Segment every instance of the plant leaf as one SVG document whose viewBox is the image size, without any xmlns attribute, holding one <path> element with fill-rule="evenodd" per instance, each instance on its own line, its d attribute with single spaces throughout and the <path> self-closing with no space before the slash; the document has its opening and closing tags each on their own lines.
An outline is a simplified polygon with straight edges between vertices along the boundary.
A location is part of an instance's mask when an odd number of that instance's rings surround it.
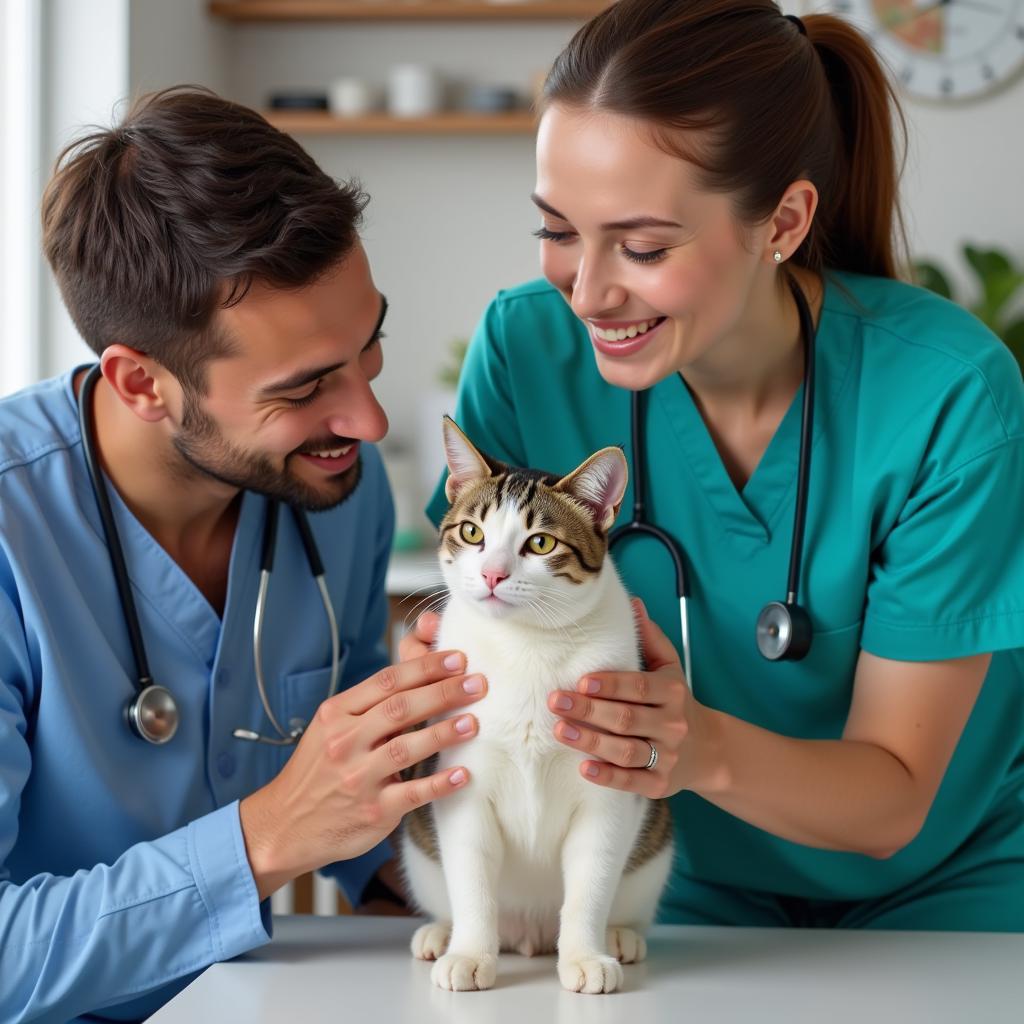
<svg viewBox="0 0 1024 1024">
<path fill-rule="evenodd" d="M 1024 317 L 1006 326 L 1003 331 L 1002 338 L 1014 355 L 1024 370 Z"/>
<path fill-rule="evenodd" d="M 937 264 L 929 261 L 919 261 L 914 264 L 914 278 L 916 283 L 948 299 L 953 299 L 952 289 L 949 280 Z"/>
</svg>

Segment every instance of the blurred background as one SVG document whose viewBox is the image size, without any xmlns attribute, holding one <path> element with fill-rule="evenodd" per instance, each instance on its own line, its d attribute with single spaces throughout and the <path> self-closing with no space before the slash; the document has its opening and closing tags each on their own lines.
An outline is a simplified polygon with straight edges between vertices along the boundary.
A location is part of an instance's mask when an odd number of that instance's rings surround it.
<svg viewBox="0 0 1024 1024">
<path fill-rule="evenodd" d="M 0 271 L 0 395 L 89 359 L 39 256 L 38 199 L 58 150 L 88 123 L 111 124 L 128 98 L 175 83 L 199 83 L 261 110 L 292 133 L 335 178 L 358 177 L 372 196 L 364 233 L 377 284 L 390 299 L 385 368 L 378 389 L 393 426 L 384 448 L 399 501 L 400 548 L 414 548 L 422 539 L 421 507 L 440 467 L 439 414 L 449 407 L 462 346 L 494 291 L 537 275 L 536 214 L 528 199 L 533 183 L 533 142 L 529 100 L 557 51 L 602 0 L 493 0 L 172 0 L 0 0 Z M 903 192 L 913 255 L 930 263 L 926 281 L 979 310 L 1006 333 L 1018 326 L 1024 231 L 1024 1 L 964 0 L 942 5 L 925 0 L 835 0 L 815 4 L 786 0 L 787 13 L 829 8 L 870 30 L 900 85 L 911 135 Z"/>
</svg>

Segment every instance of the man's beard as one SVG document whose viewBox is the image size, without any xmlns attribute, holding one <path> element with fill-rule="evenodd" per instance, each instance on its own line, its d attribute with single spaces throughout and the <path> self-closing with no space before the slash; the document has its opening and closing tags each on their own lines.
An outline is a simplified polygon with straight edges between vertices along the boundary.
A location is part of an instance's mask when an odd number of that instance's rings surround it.
<svg viewBox="0 0 1024 1024">
<path fill-rule="evenodd" d="M 276 469 L 267 456 L 245 451 L 233 445 L 223 437 L 216 422 L 199 406 L 197 398 L 186 395 L 181 427 L 172 440 L 175 449 L 186 463 L 200 474 L 237 488 L 256 492 L 269 498 L 313 512 L 331 509 L 345 501 L 355 490 L 361 477 L 361 458 L 348 469 L 332 478 L 325 477 L 325 489 L 318 489 L 289 473 L 286 465 L 283 470 Z M 333 438 L 318 447 L 322 449 L 337 445 L 338 439 Z M 293 458 L 301 449 L 287 457 Z"/>
</svg>

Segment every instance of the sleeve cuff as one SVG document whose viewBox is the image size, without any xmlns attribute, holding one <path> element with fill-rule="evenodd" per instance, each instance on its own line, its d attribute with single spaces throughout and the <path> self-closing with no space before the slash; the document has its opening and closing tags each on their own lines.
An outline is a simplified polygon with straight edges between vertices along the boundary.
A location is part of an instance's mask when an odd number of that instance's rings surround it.
<svg viewBox="0 0 1024 1024">
<path fill-rule="evenodd" d="M 272 935 L 268 900 L 262 908 L 245 849 L 239 814 L 239 805 L 236 801 L 192 822 L 188 827 L 188 851 L 191 869 L 200 895 L 208 915 L 212 947 L 217 960 L 226 960 L 267 943 Z"/>
<path fill-rule="evenodd" d="M 1024 647 L 1024 612 L 1014 610 L 1003 613 L 996 613 L 954 623 L 917 626 L 893 623 L 869 617 L 865 622 L 861 638 L 861 648 L 877 656 L 895 660 L 916 661 L 937 661 Z"/>
</svg>

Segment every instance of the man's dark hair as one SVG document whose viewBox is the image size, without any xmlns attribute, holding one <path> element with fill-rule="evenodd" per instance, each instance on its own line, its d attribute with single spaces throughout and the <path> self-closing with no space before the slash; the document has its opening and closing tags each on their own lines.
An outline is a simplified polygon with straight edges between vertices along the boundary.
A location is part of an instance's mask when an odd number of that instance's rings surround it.
<svg viewBox="0 0 1024 1024">
<path fill-rule="evenodd" d="M 308 285 L 339 264 L 354 247 L 367 195 L 354 183 L 338 186 L 291 137 L 277 130 L 257 113 L 200 88 L 177 86 L 141 98 L 117 127 L 96 131 L 70 144 L 60 155 L 42 201 L 43 245 L 68 309 L 82 337 L 97 354 L 116 341 L 127 344 L 156 359 L 196 394 L 205 392 L 205 362 L 231 351 L 231 340 L 213 327 L 216 310 L 240 302 L 254 281 L 285 289 Z"/>
</svg>

